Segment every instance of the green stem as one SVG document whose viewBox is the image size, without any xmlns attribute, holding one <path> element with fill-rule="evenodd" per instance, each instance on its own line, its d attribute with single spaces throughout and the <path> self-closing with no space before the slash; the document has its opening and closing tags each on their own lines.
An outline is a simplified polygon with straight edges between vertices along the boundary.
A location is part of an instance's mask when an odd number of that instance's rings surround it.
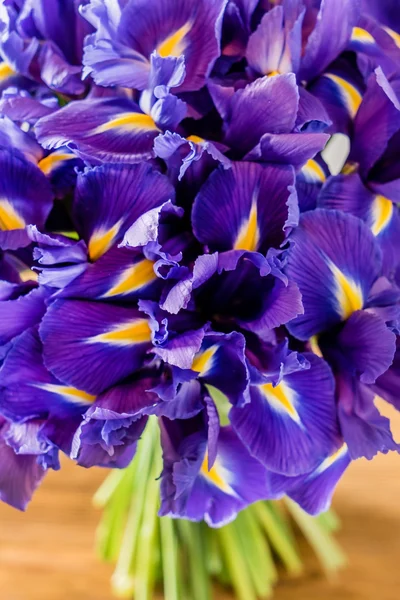
<svg viewBox="0 0 400 600">
<path fill-rule="evenodd" d="M 107 503 L 111 500 L 112 496 L 116 493 L 117 489 L 122 481 L 126 474 L 126 470 L 116 470 L 111 471 L 94 495 L 92 500 L 93 504 L 96 508 L 101 508 L 105 507 Z"/>
<path fill-rule="evenodd" d="M 179 567 L 177 559 L 177 543 L 174 523 L 172 519 L 165 517 L 160 519 L 161 556 L 162 560 L 164 592 L 165 600 L 179 600 L 179 586 L 178 573 Z"/>
<path fill-rule="evenodd" d="M 269 539 L 274 549 L 281 559 L 287 570 L 292 575 L 298 575 L 302 572 L 303 568 L 301 560 L 292 541 L 288 537 L 287 533 L 266 502 L 258 502 L 249 509 L 254 513 Z"/>
<path fill-rule="evenodd" d="M 135 584 L 135 596 L 136 600 L 151 600 L 154 585 L 155 573 L 154 549 L 157 526 L 159 498 L 159 483 L 156 478 L 159 476 L 161 470 L 160 457 L 158 452 L 153 458 L 153 464 L 150 473 L 150 480 L 147 486 L 146 493 L 146 503 L 144 509 L 143 517 L 138 540 L 138 547 L 136 555 Z"/>
<path fill-rule="evenodd" d="M 240 548 L 235 530 L 231 524 L 216 530 L 216 534 L 221 542 L 221 546 L 229 575 L 230 575 L 231 583 L 239 600 L 257 600 L 256 595 L 247 566 L 246 562 Z"/>
<path fill-rule="evenodd" d="M 144 434 L 142 439 L 139 443 L 137 453 L 135 457 L 136 467 L 135 476 L 130 494 L 131 502 L 120 551 L 116 567 L 112 579 L 113 588 L 117 594 L 127 596 L 133 592 L 134 585 L 133 572 L 133 566 L 134 560 L 146 497 L 146 495 L 152 462 L 154 454 L 154 444 L 157 422 L 155 418 L 150 417 Z M 157 490 L 155 494 L 157 498 Z"/>
<path fill-rule="evenodd" d="M 340 520 L 331 508 L 330 510 L 326 512 L 321 514 L 316 517 L 318 521 L 327 531 L 332 532 L 337 531 L 340 527 Z"/>
<path fill-rule="evenodd" d="M 240 513 L 233 524 L 241 544 L 242 553 L 247 563 L 248 569 L 252 579 L 257 596 L 264 598 L 269 597 L 272 592 L 272 584 L 276 581 L 277 575 L 275 567 L 268 544 L 252 513 L 248 509 Z"/>
<path fill-rule="evenodd" d="M 223 570 L 223 563 L 217 537 L 213 529 L 208 527 L 204 522 L 202 525 L 202 534 L 204 538 L 206 545 L 206 553 L 207 569 L 211 576 L 216 577 L 220 576 L 220 575 Z"/>
<path fill-rule="evenodd" d="M 191 600 L 211 600 L 211 593 L 208 574 L 206 568 L 206 562 L 204 542 L 199 524 L 183 520 L 178 522 L 178 527 L 181 533 L 184 542 L 186 546 L 187 556 L 189 567 L 190 586 L 192 591 Z"/>
<path fill-rule="evenodd" d="M 331 536 L 318 522 L 315 518 L 309 515 L 304 511 L 294 502 L 286 497 L 286 504 L 290 512 L 318 557 L 327 575 L 329 576 L 347 563 L 345 557 L 337 542 Z"/>
<path fill-rule="evenodd" d="M 135 474 L 135 466 L 133 462 L 127 469 L 118 472 L 120 475 L 119 481 L 105 506 L 104 515 L 97 530 L 96 542 L 99 553 L 102 558 L 107 561 L 115 561 L 119 553 L 126 519 L 126 514 L 131 501 L 132 482 Z M 103 489 L 103 497 L 105 497 L 107 491 L 107 485 Z M 117 482 L 116 477 L 113 482 L 113 487 Z"/>
</svg>

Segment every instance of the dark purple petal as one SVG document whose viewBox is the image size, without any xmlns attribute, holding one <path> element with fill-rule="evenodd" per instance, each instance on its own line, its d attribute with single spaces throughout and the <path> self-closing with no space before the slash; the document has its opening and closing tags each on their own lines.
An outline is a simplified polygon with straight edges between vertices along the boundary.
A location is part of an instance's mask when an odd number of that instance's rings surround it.
<svg viewBox="0 0 400 600">
<path fill-rule="evenodd" d="M 140 367 L 151 344 L 151 331 L 146 316 L 137 309 L 92 302 L 69 300 L 58 300 L 50 306 L 40 326 L 40 334 L 43 344 L 44 361 L 48 369 L 62 382 L 95 395 L 113 385 Z"/>
<path fill-rule="evenodd" d="M 250 452 L 270 470 L 292 476 L 311 471 L 337 448 L 339 441 L 339 431 L 337 422 L 334 392 L 334 380 L 328 365 L 321 359 L 309 353 L 305 355 L 310 365 L 310 369 L 303 369 L 283 376 L 279 383 L 275 386 L 271 383 L 261 383 L 250 387 L 251 402 L 242 408 L 233 408 L 230 413 L 232 425 Z"/>
<path fill-rule="evenodd" d="M 7 443 L 4 439 L 4 434 L 8 426 L 3 424 L 0 436 L 0 499 L 14 507 L 24 511 L 35 490 L 38 486 L 43 478 L 45 473 L 45 468 L 40 464 L 36 455 L 31 455 L 17 454 Z"/>
<path fill-rule="evenodd" d="M 356 0 L 338 0 L 335 2 L 328 0 L 322 0 L 315 26 L 313 30 L 308 38 L 301 61 L 299 76 L 300 80 L 310 80 L 323 71 L 346 47 L 351 35 L 353 27 L 357 22 L 359 15 L 359 2 Z"/>
<path fill-rule="evenodd" d="M 265 253 L 271 247 L 278 248 L 292 228 L 297 224 L 297 200 L 294 188 L 294 173 L 291 167 L 265 166 L 247 162 L 232 164 L 232 168 L 227 170 L 220 169 L 214 172 L 201 189 L 195 200 L 192 213 L 193 230 L 198 240 L 207 245 L 212 251 L 217 250 L 223 251 L 234 249 Z M 218 197 L 218 204 L 214 201 Z"/>
<path fill-rule="evenodd" d="M 2 246 L 2 236 L 4 231 L 23 229 L 27 225 L 32 224 L 43 227 L 52 207 L 52 194 L 49 182 L 40 170 L 31 162 L 26 160 L 21 153 L 16 150 L 2 148 L 0 150 L 0 170 L 2 174 L 0 185 L 0 246 Z"/>
<path fill-rule="evenodd" d="M 399 91 L 398 84 L 394 90 L 381 69 L 377 68 L 375 73 L 371 75 L 367 83 L 367 89 L 354 122 L 354 138 L 350 156 L 351 160 L 359 162 L 362 176 L 366 175 L 384 152 L 390 139 L 398 130 L 400 126 L 400 102 L 398 98 Z"/>
<path fill-rule="evenodd" d="M 249 84 L 243 89 L 236 91 L 230 98 L 226 123 L 225 141 L 228 145 L 245 153 L 253 149 L 259 142 L 262 136 L 266 133 L 278 134 L 291 132 L 295 125 L 299 100 L 299 94 L 294 74 L 290 73 L 286 75 L 281 75 L 260 78 Z"/>
<path fill-rule="evenodd" d="M 291 235 L 294 245 L 289 254 L 286 272 L 289 278 L 295 281 L 300 289 L 305 314 L 298 317 L 288 324 L 289 331 L 298 338 L 304 340 L 327 329 L 333 325 L 350 316 L 353 311 L 361 309 L 364 305 L 370 290 L 381 269 L 381 255 L 379 247 L 372 233 L 361 220 L 350 215 L 332 210 L 318 209 L 301 215 L 300 225 Z"/>
<path fill-rule="evenodd" d="M 312 473 L 295 477 L 288 477 L 272 474 L 271 477 L 271 488 L 278 493 L 280 491 L 284 492 L 304 509 L 308 513 L 314 515 L 325 512 L 329 509 L 334 490 L 338 482 L 349 465 L 351 460 L 345 443 L 341 448 L 323 461 Z"/>
<path fill-rule="evenodd" d="M 233 520 L 239 511 L 252 502 L 272 497 L 268 482 L 268 475 L 263 466 L 250 455 L 235 434 L 230 428 L 222 428 L 218 439 L 218 454 L 213 466 L 209 471 L 206 453 L 206 438 L 199 434 L 193 434 L 185 439 L 180 445 L 178 454 L 172 450 L 175 441 L 166 439 L 168 435 L 167 430 L 163 429 L 164 467 L 162 485 L 162 501 L 160 514 L 197 521 L 205 520 L 209 526 L 219 527 Z M 166 452 L 169 445 L 172 449 Z"/>
<path fill-rule="evenodd" d="M 390 420 L 380 414 L 374 403 L 374 393 L 369 389 L 353 378 L 341 377 L 338 381 L 338 415 L 343 436 L 347 444 L 349 453 L 352 459 L 364 457 L 370 460 L 379 452 L 386 454 L 390 451 L 395 450 L 399 451 L 399 445 L 395 443 L 390 428 Z"/>
<path fill-rule="evenodd" d="M 1 413 L 11 420 L 18 422 L 36 418 L 45 419 L 50 415 L 56 415 L 66 423 L 70 418 L 79 417 L 93 403 L 94 397 L 84 392 L 64 385 L 51 374 L 43 364 L 42 347 L 36 328 L 32 328 L 21 334 L 13 344 L 4 361 L 1 372 L 0 409 Z"/>
<path fill-rule="evenodd" d="M 74 207 L 74 216 L 77 229 L 87 244 L 90 258 L 95 261 L 113 245 L 120 241 L 127 230 L 142 215 L 155 207 L 162 206 L 166 201 L 174 199 L 174 189 L 166 177 L 154 170 L 146 162 L 139 165 L 123 165 L 109 164 L 87 170 L 78 176 Z"/>
<path fill-rule="evenodd" d="M 160 131 L 151 116 L 144 114 L 134 102 L 128 100 L 109 98 L 104 99 L 100 98 L 72 102 L 60 110 L 39 120 L 36 125 L 36 134 L 40 143 L 47 149 L 55 149 L 66 146 L 82 158 L 92 163 L 111 162 L 122 162 L 135 163 L 150 158 L 152 154 L 153 141 Z"/>
<path fill-rule="evenodd" d="M 362 383 L 372 383 L 389 368 L 392 363 L 396 346 L 396 335 L 390 331 L 383 320 L 378 316 L 369 313 L 368 310 L 356 311 L 349 317 L 341 331 L 337 334 L 331 349 L 327 350 L 328 355 L 336 370 L 342 372 L 347 372 L 360 378 Z M 320 341 L 323 353 L 326 344 L 330 346 L 329 342 L 322 337 Z"/>
</svg>

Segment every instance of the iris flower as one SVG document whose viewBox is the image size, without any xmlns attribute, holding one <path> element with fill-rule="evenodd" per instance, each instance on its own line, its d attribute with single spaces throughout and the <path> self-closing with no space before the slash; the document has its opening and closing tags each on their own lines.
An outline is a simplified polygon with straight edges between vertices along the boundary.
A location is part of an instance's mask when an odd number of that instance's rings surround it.
<svg viewBox="0 0 400 600">
<path fill-rule="evenodd" d="M 342 0 L 261 2 L 246 0 L 21 0 L 1 3 L 0 20 L 0 283 L 0 498 L 24 509 L 48 468 L 57 469 L 60 450 L 82 466 L 127 467 L 134 457 L 149 420 L 159 423 L 163 459 L 160 514 L 222 526 L 251 502 L 288 495 L 312 515 L 327 509 L 337 482 L 352 460 L 398 449 L 388 423 L 375 406 L 377 396 L 399 406 L 399 175 L 396 156 L 400 133 L 400 23 L 393 2 Z M 323 149 L 336 132 L 348 135 L 351 149 L 342 173 L 331 174 Z"/>
</svg>

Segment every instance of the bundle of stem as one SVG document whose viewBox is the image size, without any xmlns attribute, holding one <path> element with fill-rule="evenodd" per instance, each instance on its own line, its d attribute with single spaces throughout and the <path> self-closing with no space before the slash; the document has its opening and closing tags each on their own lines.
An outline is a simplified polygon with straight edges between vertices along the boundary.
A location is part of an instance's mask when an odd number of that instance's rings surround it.
<svg viewBox="0 0 400 600">
<path fill-rule="evenodd" d="M 94 505 L 103 509 L 103 516 L 97 532 L 97 548 L 101 558 L 116 564 L 111 584 L 116 596 L 138 600 L 151 600 L 156 586 L 162 589 L 166 600 L 213 600 L 213 582 L 230 587 L 238 600 L 256 600 L 270 597 L 278 578 L 277 566 L 281 566 L 291 577 L 302 575 L 304 567 L 293 531 L 293 524 L 302 533 L 317 556 L 324 571 L 330 576 L 345 564 L 345 557 L 332 535 L 338 526 L 338 520 L 332 512 L 312 518 L 291 500 L 257 502 L 240 513 L 235 521 L 218 529 L 211 529 L 206 524 L 158 517 L 159 499 L 159 476 L 162 466 L 159 436 L 156 418 L 151 418 L 139 446 L 135 459 L 125 470 L 111 472 L 94 497 Z"/>
</svg>

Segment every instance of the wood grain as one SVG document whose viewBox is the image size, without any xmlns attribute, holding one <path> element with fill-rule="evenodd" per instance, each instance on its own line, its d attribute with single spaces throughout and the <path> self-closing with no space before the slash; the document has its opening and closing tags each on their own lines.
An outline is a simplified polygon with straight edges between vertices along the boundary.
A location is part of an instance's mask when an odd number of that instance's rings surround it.
<svg viewBox="0 0 400 600">
<path fill-rule="evenodd" d="M 93 541 L 98 514 L 91 506 L 91 496 L 106 474 L 99 468 L 87 471 L 65 461 L 61 472 L 49 474 L 25 515 L 4 505 L 0 506 L 0 600 L 113 600 L 108 583 L 113 568 L 98 561 L 93 550 Z M 350 564 L 333 582 L 327 582 L 310 553 L 306 575 L 300 579 L 283 581 L 277 586 L 275 600 L 399 600 L 400 593 L 400 456 L 393 454 L 378 457 L 369 463 L 363 460 L 354 463 L 339 485 L 335 499 L 335 506 L 344 526 L 337 537 L 348 554 Z M 396 414 L 395 428 L 400 434 L 400 417 Z M 221 590 L 218 597 L 227 600 L 231 597 Z"/>
</svg>

